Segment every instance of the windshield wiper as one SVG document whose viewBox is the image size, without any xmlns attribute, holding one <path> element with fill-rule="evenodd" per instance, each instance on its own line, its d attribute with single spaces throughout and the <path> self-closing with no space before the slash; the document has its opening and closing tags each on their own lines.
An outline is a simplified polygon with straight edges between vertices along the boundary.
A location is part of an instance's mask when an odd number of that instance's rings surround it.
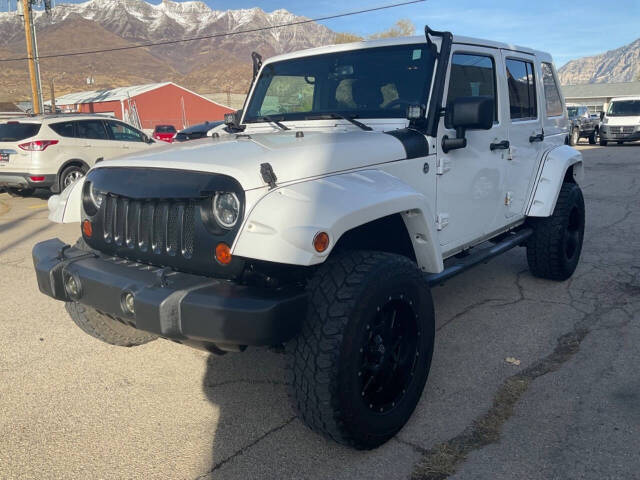
<svg viewBox="0 0 640 480">
<path fill-rule="evenodd" d="M 267 115 L 263 115 L 263 116 L 258 117 L 257 116 L 256 121 L 260 122 L 264 122 L 264 121 L 272 123 L 279 127 L 279 128 L 284 131 L 289 130 L 291 129 L 285 125 L 271 116 Z"/>
<path fill-rule="evenodd" d="M 360 128 L 365 131 L 372 131 L 373 129 L 367 125 L 354 119 L 354 116 L 345 116 L 337 113 L 328 113 L 308 116 L 304 118 L 309 120 L 318 119 L 324 119 L 328 118 L 333 119 L 342 119 L 347 121 Z"/>
</svg>

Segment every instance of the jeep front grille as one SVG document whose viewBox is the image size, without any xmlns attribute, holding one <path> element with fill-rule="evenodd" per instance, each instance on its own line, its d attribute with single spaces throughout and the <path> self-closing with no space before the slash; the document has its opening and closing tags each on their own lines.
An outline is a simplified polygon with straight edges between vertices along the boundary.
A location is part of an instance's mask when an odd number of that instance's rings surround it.
<svg viewBox="0 0 640 480">
<path fill-rule="evenodd" d="M 109 194 L 104 201 L 104 225 L 103 234 L 105 243 L 128 248 L 135 255 L 135 251 L 172 256 L 180 255 L 185 258 L 189 258 L 193 255 L 194 247 L 195 202 L 188 200 L 183 201 L 165 200 L 135 200 Z"/>
</svg>

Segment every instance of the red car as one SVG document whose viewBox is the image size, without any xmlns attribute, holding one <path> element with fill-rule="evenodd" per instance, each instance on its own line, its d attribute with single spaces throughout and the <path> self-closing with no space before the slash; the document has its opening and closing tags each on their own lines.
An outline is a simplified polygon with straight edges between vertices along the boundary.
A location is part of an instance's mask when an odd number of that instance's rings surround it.
<svg viewBox="0 0 640 480">
<path fill-rule="evenodd" d="M 172 125 L 157 125 L 154 130 L 152 135 L 153 139 L 159 140 L 171 143 L 173 140 L 177 132 L 175 127 Z"/>
</svg>

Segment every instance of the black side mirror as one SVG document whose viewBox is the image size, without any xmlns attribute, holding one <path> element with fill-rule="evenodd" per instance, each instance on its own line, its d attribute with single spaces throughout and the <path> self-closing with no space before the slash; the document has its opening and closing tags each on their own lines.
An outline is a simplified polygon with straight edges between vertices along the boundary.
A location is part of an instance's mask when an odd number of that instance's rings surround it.
<svg viewBox="0 0 640 480">
<path fill-rule="evenodd" d="M 605 114 L 604 110 L 603 112 L 602 110 L 600 113 L 600 119 L 601 121 L 604 120 Z"/>
<path fill-rule="evenodd" d="M 243 110 L 239 110 L 235 112 L 224 114 L 224 122 L 228 129 L 233 130 L 231 131 L 243 130 L 240 124 L 240 121 L 242 117 Z"/>
<path fill-rule="evenodd" d="M 495 103 L 493 98 L 488 96 L 476 96 L 474 97 L 459 97 L 449 104 L 445 113 L 445 127 L 456 129 L 456 138 L 451 138 L 444 136 L 442 140 L 442 148 L 445 153 L 452 150 L 466 147 L 467 143 L 465 135 L 467 130 L 488 130 L 492 128 L 495 116 Z"/>
</svg>

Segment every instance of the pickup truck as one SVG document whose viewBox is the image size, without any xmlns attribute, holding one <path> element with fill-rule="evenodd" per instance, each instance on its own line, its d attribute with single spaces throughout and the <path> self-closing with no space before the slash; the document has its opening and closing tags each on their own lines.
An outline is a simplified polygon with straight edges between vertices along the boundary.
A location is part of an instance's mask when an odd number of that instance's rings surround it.
<svg viewBox="0 0 640 480">
<path fill-rule="evenodd" d="M 583 105 L 568 105 L 567 109 L 570 125 L 568 140 L 568 144 L 572 146 L 576 145 L 579 142 L 580 138 L 588 138 L 589 144 L 596 144 L 599 133 L 599 117 L 591 115 L 587 107 Z"/>
</svg>

